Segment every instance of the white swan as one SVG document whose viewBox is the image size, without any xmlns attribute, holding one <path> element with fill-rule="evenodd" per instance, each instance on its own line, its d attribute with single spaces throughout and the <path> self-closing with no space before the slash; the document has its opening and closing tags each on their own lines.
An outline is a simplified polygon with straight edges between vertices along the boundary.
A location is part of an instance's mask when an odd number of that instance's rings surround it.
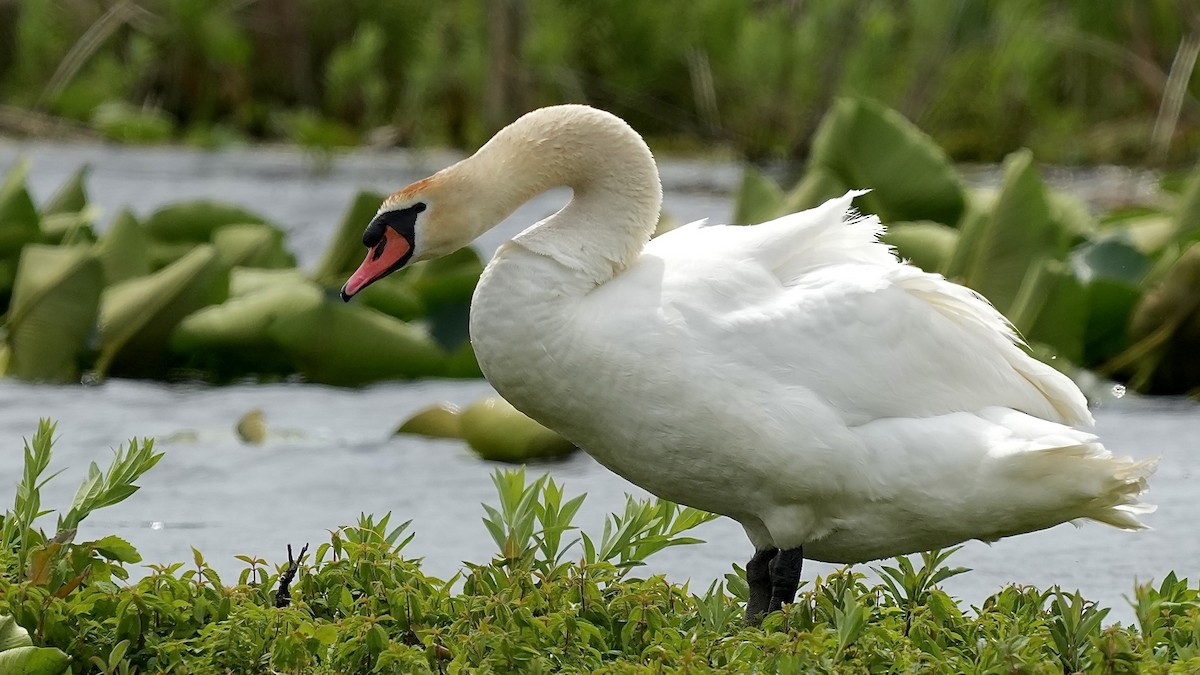
<svg viewBox="0 0 1200 675">
<path fill-rule="evenodd" d="M 976 293 L 897 260 L 890 248 L 878 242 L 879 220 L 850 210 L 856 191 L 811 210 L 750 227 L 688 225 L 650 241 L 661 206 L 661 187 L 652 155 L 638 134 L 614 115 L 577 104 L 532 111 L 503 130 L 473 156 L 390 196 L 366 231 L 367 258 L 342 289 L 347 300 L 365 286 L 408 263 L 451 253 L 501 221 L 531 197 L 552 187 L 570 186 L 575 194 L 566 207 L 502 245 L 484 272 L 473 299 L 470 331 L 480 366 L 495 389 L 520 410 L 581 446 L 606 467 L 658 496 L 738 520 L 757 551 L 747 568 L 751 590 L 748 621 L 793 600 L 803 557 L 839 563 L 861 562 L 979 539 L 988 541 L 1086 518 L 1130 530 L 1144 528 L 1135 516 L 1153 509 L 1137 500 L 1155 463 L 1114 456 L 1084 429 L 1094 424 L 1083 395 L 1067 377 L 1023 353 L 1009 323 Z"/>
</svg>

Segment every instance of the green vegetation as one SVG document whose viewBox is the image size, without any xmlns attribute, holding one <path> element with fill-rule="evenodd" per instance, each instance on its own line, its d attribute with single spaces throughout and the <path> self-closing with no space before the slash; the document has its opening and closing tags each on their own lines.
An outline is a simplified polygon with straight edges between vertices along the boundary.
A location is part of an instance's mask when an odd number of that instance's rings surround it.
<svg viewBox="0 0 1200 675">
<path fill-rule="evenodd" d="M 1125 383 L 1138 392 L 1160 394 L 1196 394 L 1200 386 L 1200 169 L 1164 195 L 1160 204 L 1131 206 L 1095 217 L 1074 197 L 1046 187 L 1028 150 L 1018 150 L 1004 159 L 1002 181 L 997 189 L 967 189 L 942 150 L 931 139 L 897 113 L 867 100 L 841 99 L 833 107 L 817 131 L 807 168 L 797 185 L 786 192 L 762 173 L 748 169 L 738 196 L 735 223 L 753 223 L 814 206 L 854 188 L 872 188 L 854 202 L 862 212 L 878 214 L 889 229 L 883 239 L 916 265 L 971 287 L 989 299 L 1028 340 L 1035 355 L 1068 373 L 1081 366 Z"/>
<path fill-rule="evenodd" d="M 361 232 L 383 197 L 366 193 L 357 197 L 319 267 L 309 275 L 297 270 L 278 227 L 241 208 L 207 202 L 169 204 L 141 222 L 128 211 L 118 214 L 101 237 L 94 233 L 81 170 L 39 211 L 24 185 L 25 164 L 17 164 L 0 188 L 0 374 L 40 381 L 78 381 L 82 373 L 101 378 L 109 376 L 224 381 L 249 375 L 267 379 L 299 375 L 310 381 L 351 386 L 377 380 L 426 376 L 476 377 L 480 374 L 467 338 L 466 325 L 470 298 L 483 265 L 469 248 L 436 262 L 419 264 L 368 289 L 359 302 L 346 306 L 335 291 L 362 259 Z"/>
<path fill-rule="evenodd" d="M 469 302 L 483 265 L 472 249 L 414 266 L 368 287 L 354 304 L 342 304 L 335 291 L 362 260 L 361 232 L 382 198 L 366 191 L 355 198 L 315 271 L 298 271 L 278 227 L 243 209 L 204 201 L 167 205 L 142 222 L 126 211 L 118 215 L 101 237 L 93 232 L 82 170 L 39 210 L 24 186 L 25 165 L 19 163 L 0 186 L 0 374 L 31 380 L 74 381 L 81 375 L 224 381 L 240 378 L 301 377 L 308 381 L 350 386 L 386 379 L 480 376 L 467 334 Z M 815 205 L 855 188 L 873 188 L 855 201 L 860 211 L 878 214 L 889 230 L 884 238 L 907 260 L 978 290 L 1014 323 L 1038 357 L 1067 372 L 1083 367 L 1150 394 L 1195 394 L 1200 385 L 1200 170 L 1180 180 L 1165 180 L 1155 201 L 1094 215 L 1079 200 L 1045 186 L 1028 149 L 1005 157 L 1001 184 L 995 189 L 968 189 L 942 149 L 898 113 L 868 100 L 838 99 L 817 129 L 806 171 L 794 187 L 786 191 L 759 171 L 747 167 L 733 222 L 754 223 Z M 470 423 L 455 431 L 483 456 L 496 459 L 556 456 L 570 451 L 570 445 L 515 412 L 479 405 L 463 418 L 506 418 L 516 425 L 506 441 L 472 432 L 492 425 Z"/>
<path fill-rule="evenodd" d="M 471 449 L 483 459 L 514 463 L 561 458 L 575 452 L 578 448 L 558 434 L 524 415 L 501 397 L 493 396 L 478 400 L 461 410 L 445 402 L 432 405 L 416 413 L 397 429 L 397 434 L 409 434 L 437 438 L 455 438 L 464 440 Z"/>
<path fill-rule="evenodd" d="M 363 515 L 356 524 L 338 528 L 309 555 L 301 554 L 287 602 L 277 590 L 286 568 L 252 556 L 237 556 L 245 565 L 235 580 L 222 579 L 197 550 L 190 563 L 150 564 L 148 576 L 132 582 L 130 566 L 142 561 L 134 546 L 114 536 L 76 543 L 74 528 L 93 511 L 126 499 L 136 491 L 135 482 L 160 459 L 150 441 L 134 442 L 117 453 L 108 472 L 94 467 L 52 535 L 36 527 L 49 463 L 54 425 L 44 421 L 25 449 L 26 465 L 13 508 L 4 513 L 0 538 L 0 670 L 35 675 L 75 672 L 269 673 L 660 672 L 798 672 L 1075 673 L 1193 672 L 1200 667 L 1200 589 L 1174 576 L 1133 589 L 1134 626 L 1103 625 L 1109 610 L 1057 588 L 1005 587 L 976 607 L 963 607 L 938 587 L 941 580 L 969 571 L 945 565 L 952 550 L 901 558 L 878 568 L 883 583 L 871 586 L 860 573 L 847 568 L 802 588 L 797 601 L 756 628 L 742 627 L 740 603 L 748 590 L 740 568 L 699 592 L 656 575 L 642 579 L 638 565 L 662 548 L 700 543 L 687 532 L 714 516 L 661 501 L 628 501 L 624 512 L 609 516 L 599 538 L 580 532 L 572 522 L 585 496 L 568 497 L 551 478 L 527 479 L 523 471 L 496 473 L 498 506 L 485 506 L 484 526 L 498 548 L 490 562 L 469 563 L 449 581 L 427 576 L 410 552 L 414 536 L 404 523 Z"/>
<path fill-rule="evenodd" d="M 0 125 L 34 134 L 82 127 L 124 143 L 179 139 L 207 145 L 245 138 L 282 138 L 318 149 L 369 142 L 476 147 L 501 125 L 530 107 L 581 100 L 612 110 L 664 147 L 697 149 L 719 145 L 753 158 L 804 156 L 820 117 L 838 96 L 873 97 L 915 121 L 957 160 L 995 161 L 1020 147 L 1029 147 L 1044 161 L 1059 163 L 1181 163 L 1200 151 L 1200 78 L 1195 75 L 1200 23 L 1194 5 L 1176 0 L 1026 0 L 931 3 L 919 0 L 830 2 L 711 0 L 560 2 L 554 0 L 333 2 L 325 0 L 124 0 L 120 2 L 17 0 L 0 4 L 0 99 L 7 103 Z"/>
</svg>

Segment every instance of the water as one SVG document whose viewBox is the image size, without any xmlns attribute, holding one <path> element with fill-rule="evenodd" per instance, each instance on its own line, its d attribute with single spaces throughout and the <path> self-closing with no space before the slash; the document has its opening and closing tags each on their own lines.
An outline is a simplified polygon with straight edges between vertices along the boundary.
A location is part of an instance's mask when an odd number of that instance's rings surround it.
<svg viewBox="0 0 1200 675">
<path fill-rule="evenodd" d="M 495 502 L 489 475 L 498 466 L 478 459 L 459 442 L 392 436 L 392 430 L 411 413 L 437 399 L 462 404 L 492 392 L 484 381 L 430 381 L 348 389 L 299 384 L 239 385 L 219 388 L 122 381 L 87 387 L 36 385 L 0 380 L 0 496 L 7 498 L 20 473 L 22 437 L 30 437 L 40 416 L 60 420 L 53 470 L 68 469 L 45 488 L 44 506 L 65 510 L 90 461 L 106 467 L 113 449 L 133 436 L 154 436 L 167 455 L 143 482 L 143 489 L 123 504 L 97 512 L 81 526 L 80 540 L 114 533 L 134 543 L 147 562 L 190 561 L 193 545 L 228 579 L 242 569 L 234 554 L 256 555 L 275 562 L 286 559 L 286 546 L 326 541 L 329 529 L 352 522 L 361 511 L 412 520 L 417 535 L 408 552 L 424 558 L 427 571 L 447 578 L 466 561 L 486 561 L 494 547 L 482 524 L 480 502 Z M 1007 582 L 1077 589 L 1115 610 L 1109 620 L 1129 621 L 1133 616 L 1125 601 L 1135 582 L 1162 578 L 1169 571 L 1194 578 L 1200 547 L 1194 525 L 1200 518 L 1192 480 L 1200 470 L 1194 439 L 1200 438 L 1200 409 L 1188 401 L 1114 396 L 1102 395 L 1096 411 L 1099 432 L 1113 451 L 1141 456 L 1162 455 L 1149 498 L 1161 508 L 1147 519 L 1155 530 L 1131 534 L 1094 524 L 1059 527 L 987 545 L 971 542 L 950 561 L 974 570 L 945 584 L 954 595 L 976 604 Z M 183 149 L 135 149 L 88 145 L 0 144 L 0 173 L 23 151 L 34 160 L 29 181 L 36 198 L 44 199 L 83 161 L 94 165 L 89 185 L 91 200 L 107 217 L 126 204 L 142 215 L 167 202 L 202 197 L 233 201 L 258 211 L 284 226 L 301 265 L 313 265 L 354 192 L 361 186 L 388 192 L 451 161 L 452 154 L 361 154 L 336 160 L 331 171 L 317 174 L 303 154 L 278 148 L 208 153 Z M 646 569 L 701 588 L 750 557 L 751 549 L 737 524 L 721 519 L 700 528 L 706 544 L 665 550 L 652 558 Z M 731 208 L 725 196 L 738 180 L 736 167 L 700 163 L 666 163 L 667 208 L 681 219 L 727 219 Z M 569 494 L 589 493 L 577 522 L 598 536 L 605 514 L 622 508 L 626 494 L 646 495 L 580 453 L 567 461 L 533 467 L 565 483 Z M 485 255 L 510 234 L 557 209 L 566 195 L 555 192 L 525 206 L 479 245 Z M 253 408 L 263 409 L 271 433 L 263 446 L 243 445 L 233 430 L 239 417 Z M 834 567 L 808 562 L 803 579 L 825 574 Z"/>
</svg>

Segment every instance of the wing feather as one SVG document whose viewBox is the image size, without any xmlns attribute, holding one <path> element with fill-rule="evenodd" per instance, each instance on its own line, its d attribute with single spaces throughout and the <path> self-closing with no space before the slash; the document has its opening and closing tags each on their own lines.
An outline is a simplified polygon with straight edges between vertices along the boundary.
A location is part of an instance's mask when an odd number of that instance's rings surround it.
<svg viewBox="0 0 1200 675">
<path fill-rule="evenodd" d="M 711 368 L 713 354 L 720 354 L 728 368 L 770 376 L 775 384 L 809 389 L 841 414 L 849 426 L 889 417 L 925 417 L 1002 406 L 1048 420 L 1088 428 L 1093 422 L 1082 394 L 1069 378 L 1026 354 L 1012 325 L 981 296 L 968 289 L 899 261 L 889 247 L 877 241 L 882 228 L 874 216 L 858 216 L 849 207 L 853 192 L 820 207 L 755 226 L 683 227 L 650 243 L 645 254 L 661 281 L 655 303 L 681 332 L 680 339 Z"/>
</svg>

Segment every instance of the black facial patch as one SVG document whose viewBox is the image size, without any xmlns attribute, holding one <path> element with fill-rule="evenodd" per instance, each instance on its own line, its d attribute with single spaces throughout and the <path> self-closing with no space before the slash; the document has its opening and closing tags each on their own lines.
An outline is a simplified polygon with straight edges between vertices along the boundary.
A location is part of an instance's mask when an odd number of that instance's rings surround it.
<svg viewBox="0 0 1200 675">
<path fill-rule="evenodd" d="M 420 202 L 403 209 L 388 211 L 378 214 L 365 229 L 362 240 L 364 245 L 369 248 L 375 248 L 384 238 L 385 228 L 390 228 L 398 234 L 405 237 L 411 244 L 415 244 L 415 223 L 417 215 L 426 209 L 426 205 Z"/>
</svg>

